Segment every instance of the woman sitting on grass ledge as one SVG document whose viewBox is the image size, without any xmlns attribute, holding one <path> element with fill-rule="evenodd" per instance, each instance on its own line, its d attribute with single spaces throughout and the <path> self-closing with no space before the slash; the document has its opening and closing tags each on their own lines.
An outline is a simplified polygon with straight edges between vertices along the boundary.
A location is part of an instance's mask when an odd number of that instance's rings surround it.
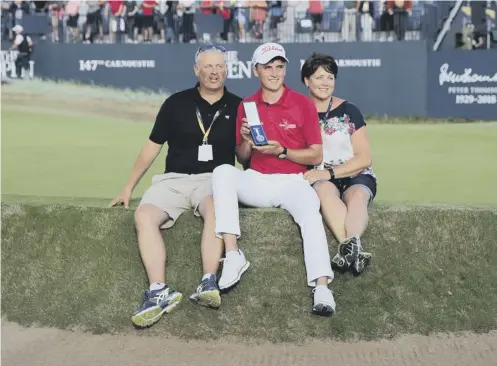
<svg viewBox="0 0 497 366">
<path fill-rule="evenodd" d="M 355 105 L 343 99 L 332 96 L 339 67 L 332 56 L 314 53 L 305 62 L 301 70 L 301 80 L 309 88 L 310 96 L 318 111 L 323 137 L 323 161 L 321 166 L 307 172 L 305 176 L 314 187 L 320 199 L 322 214 L 328 226 L 339 242 L 338 252 L 332 260 L 334 268 L 342 271 L 350 269 L 359 274 L 371 263 L 371 254 L 364 251 L 360 238 L 368 226 L 368 208 L 376 194 L 377 183 L 372 168 L 372 157 L 369 140 L 366 133 L 366 124 L 362 114 Z"/>
</svg>

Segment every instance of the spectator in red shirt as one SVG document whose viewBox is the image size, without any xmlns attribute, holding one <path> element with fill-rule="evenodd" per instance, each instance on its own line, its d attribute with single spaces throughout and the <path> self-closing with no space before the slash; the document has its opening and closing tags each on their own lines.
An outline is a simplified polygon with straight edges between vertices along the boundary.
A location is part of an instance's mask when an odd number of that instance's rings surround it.
<svg viewBox="0 0 497 366">
<path fill-rule="evenodd" d="M 408 22 L 408 16 L 410 16 L 412 12 L 412 0 L 397 0 L 393 1 L 389 0 L 385 2 L 388 12 L 393 18 L 393 28 L 398 40 L 404 40 Z"/>
<path fill-rule="evenodd" d="M 126 13 L 126 7 L 123 1 L 117 0 L 113 0 L 109 2 L 111 12 L 110 27 L 110 39 L 113 43 L 116 39 L 116 33 L 122 34 L 125 30 L 125 22 L 124 17 Z"/>
<path fill-rule="evenodd" d="M 214 1 L 201 1 L 200 4 L 201 13 L 204 14 L 212 14 L 215 12 L 215 8 Z"/>
<path fill-rule="evenodd" d="M 322 31 L 322 26 L 324 9 L 323 0 L 309 0 L 309 11 L 311 19 L 313 26 L 313 31 L 314 39 L 319 40 L 323 42 L 324 38 Z"/>
<path fill-rule="evenodd" d="M 231 24 L 231 12 L 229 6 L 229 1 L 227 2 L 223 0 L 216 0 L 214 1 L 201 1 L 200 3 L 201 13 L 206 15 L 213 14 L 219 14 L 223 19 L 223 32 L 219 35 L 224 41 L 228 41 L 228 34 Z"/>
<path fill-rule="evenodd" d="M 265 43 L 255 50 L 252 60 L 254 74 L 260 79 L 260 90 L 242 102 L 254 102 L 269 143 L 264 146 L 256 146 L 252 139 L 245 113 L 243 103 L 239 105 L 237 117 L 236 156 L 241 163 L 245 163 L 250 159 L 249 168 L 244 171 L 228 165 L 221 165 L 213 171 L 213 191 L 216 219 L 216 235 L 224 239 L 226 253 L 219 285 L 219 289 L 229 289 L 239 281 L 241 276 L 250 266 L 243 253 L 237 246 L 237 240 L 240 236 L 238 202 L 253 207 L 279 207 L 289 212 L 301 229 L 308 286 L 314 287 L 314 303 L 312 309 L 314 314 L 330 316 L 335 310 L 335 303 L 332 292 L 328 287 L 334 276 L 331 266 L 326 235 L 320 211 L 320 202 L 316 193 L 304 177 L 308 165 L 319 165 L 322 160 L 322 140 L 316 107 L 309 98 L 287 87 L 284 82 L 288 60 L 283 47 L 276 43 Z"/>
<path fill-rule="evenodd" d="M 157 0 L 144 0 L 142 4 L 142 16 L 143 22 L 142 26 L 144 42 L 151 42 L 153 33 L 153 24 L 154 16 L 153 18 L 154 9 L 157 4 Z"/>
<path fill-rule="evenodd" d="M 229 1 L 218 0 L 217 2 L 216 2 L 219 9 L 219 11 L 223 19 L 223 31 L 221 34 L 221 39 L 225 41 L 228 41 L 228 34 L 231 27 L 231 11 L 229 7 Z"/>
<path fill-rule="evenodd" d="M 118 0 L 112 0 L 108 2 L 111 9 L 111 12 L 113 16 L 121 16 L 123 12 L 124 5 L 124 1 Z"/>
</svg>

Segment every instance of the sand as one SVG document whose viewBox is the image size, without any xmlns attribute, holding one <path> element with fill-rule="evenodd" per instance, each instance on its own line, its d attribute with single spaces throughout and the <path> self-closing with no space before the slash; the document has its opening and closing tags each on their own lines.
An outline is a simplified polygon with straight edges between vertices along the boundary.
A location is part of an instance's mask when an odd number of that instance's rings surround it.
<svg viewBox="0 0 497 366">
<path fill-rule="evenodd" d="M 400 337 L 394 340 L 383 340 L 372 342 L 319 342 L 313 341 L 303 345 L 279 344 L 248 345 L 240 343 L 218 341 L 214 342 L 196 341 L 187 342 L 176 339 L 133 334 L 115 335 L 93 335 L 88 333 L 47 328 L 24 328 L 14 323 L 2 321 L 2 366 L 52 366 L 61 365 L 82 366 L 93 365 L 97 366 L 154 365 L 178 366 L 185 365 L 234 365 L 238 366 L 253 365 L 322 365 L 357 366 L 379 365 L 412 366 L 416 365 L 465 366 L 475 365 L 482 366 L 497 365 L 497 330 L 484 334 L 461 333 L 457 335 L 451 334 L 441 334 L 432 336 L 410 335 Z"/>
</svg>

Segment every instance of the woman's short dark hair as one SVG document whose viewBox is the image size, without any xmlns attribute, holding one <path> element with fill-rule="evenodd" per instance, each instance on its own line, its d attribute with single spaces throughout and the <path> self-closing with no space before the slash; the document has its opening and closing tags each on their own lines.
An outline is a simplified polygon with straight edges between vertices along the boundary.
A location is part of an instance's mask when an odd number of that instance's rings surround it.
<svg viewBox="0 0 497 366">
<path fill-rule="evenodd" d="M 305 83 L 305 78 L 308 78 L 314 74 L 319 67 L 323 67 L 326 71 L 332 74 L 337 77 L 338 70 L 338 66 L 336 62 L 332 56 L 323 53 L 313 52 L 311 56 L 306 59 L 301 69 L 301 79 L 302 83 Z"/>
</svg>

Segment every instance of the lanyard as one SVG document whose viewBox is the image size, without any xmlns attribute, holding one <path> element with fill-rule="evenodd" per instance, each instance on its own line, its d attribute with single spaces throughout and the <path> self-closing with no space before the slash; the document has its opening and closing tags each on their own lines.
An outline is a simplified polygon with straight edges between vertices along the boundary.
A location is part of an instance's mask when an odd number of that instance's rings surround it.
<svg viewBox="0 0 497 366">
<path fill-rule="evenodd" d="M 323 126 L 326 121 L 328 116 L 332 108 L 332 105 L 333 99 L 331 96 L 330 100 L 326 113 L 323 119 L 320 120 L 322 121 L 320 121 Z"/>
<path fill-rule="evenodd" d="M 197 106 L 196 109 L 196 113 L 197 119 L 200 129 L 204 135 L 202 141 L 204 145 L 207 144 L 208 137 L 210 133 L 212 127 L 214 123 L 217 119 L 226 105 L 225 105 L 219 109 L 215 114 L 211 123 L 207 131 L 205 130 L 200 112 Z"/>
</svg>

